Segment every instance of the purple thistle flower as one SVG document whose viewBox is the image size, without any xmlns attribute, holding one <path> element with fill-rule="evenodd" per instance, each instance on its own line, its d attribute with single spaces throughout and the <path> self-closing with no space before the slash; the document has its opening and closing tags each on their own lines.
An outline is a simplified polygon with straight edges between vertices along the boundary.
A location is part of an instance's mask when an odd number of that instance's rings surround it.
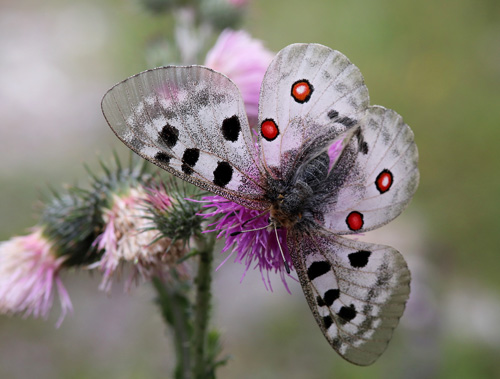
<svg viewBox="0 0 500 379">
<path fill-rule="evenodd" d="M 204 218 L 219 217 L 216 222 L 209 224 L 215 228 L 204 232 L 219 231 L 218 238 L 225 237 L 225 245 L 221 252 L 226 252 L 231 249 L 230 253 L 223 263 L 236 252 L 235 262 L 243 263 L 246 267 L 242 279 L 251 266 L 259 269 L 266 289 L 272 289 L 269 273 L 273 271 L 279 274 L 286 289 L 290 293 L 286 280 L 286 276 L 292 277 L 286 273 L 285 266 L 278 243 L 275 230 L 270 227 L 265 228 L 269 223 L 269 213 L 250 209 L 228 200 L 220 196 L 203 197 L 202 202 L 207 203 L 204 208 L 216 208 L 213 211 L 201 214 Z M 293 270 L 293 264 L 290 257 L 286 242 L 286 229 L 278 229 L 277 232 L 280 244 L 289 267 Z M 235 232 L 244 232 L 235 235 Z"/>
<path fill-rule="evenodd" d="M 265 73 L 275 54 L 265 48 L 260 40 L 254 39 L 245 31 L 234 31 L 226 28 L 220 35 L 216 43 L 207 54 L 204 65 L 222 73 L 229 77 L 238 87 L 244 101 L 250 125 L 254 125 L 257 121 L 258 115 L 258 106 L 261 84 Z"/>
<path fill-rule="evenodd" d="M 59 327 L 68 311 L 72 311 L 72 305 L 68 294 L 59 276 L 59 271 L 66 257 L 57 257 L 52 244 L 42 234 L 42 228 L 35 228 L 30 235 L 14 237 L 9 240 L 0 243 L 0 313 L 9 315 L 23 313 L 24 317 L 32 316 L 46 319 L 53 304 L 55 288 L 59 296 L 61 307 L 61 314 L 55 326 Z"/>
</svg>

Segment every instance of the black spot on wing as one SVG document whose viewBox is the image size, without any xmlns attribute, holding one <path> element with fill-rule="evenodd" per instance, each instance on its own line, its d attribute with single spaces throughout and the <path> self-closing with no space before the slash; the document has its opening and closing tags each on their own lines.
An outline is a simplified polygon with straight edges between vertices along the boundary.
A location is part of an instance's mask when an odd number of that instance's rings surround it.
<svg viewBox="0 0 500 379">
<path fill-rule="evenodd" d="M 348 322 L 352 320 L 356 317 L 357 313 L 353 304 L 352 303 L 349 307 L 343 306 L 341 308 L 339 312 L 338 311 L 338 316 L 342 319 Z"/>
<path fill-rule="evenodd" d="M 368 145 L 365 141 L 363 135 L 361 131 L 361 128 L 359 128 L 355 134 L 358 140 L 358 148 L 361 153 L 365 155 L 368 153 Z"/>
<path fill-rule="evenodd" d="M 333 320 L 332 320 L 331 316 L 328 315 L 328 316 L 323 317 L 323 324 L 325 328 L 326 329 L 327 329 L 333 324 Z"/>
<path fill-rule="evenodd" d="M 217 167 L 213 172 L 214 176 L 213 183 L 218 186 L 220 187 L 224 187 L 231 181 L 233 173 L 233 169 L 231 165 L 227 162 L 223 161 L 219 161 Z"/>
<path fill-rule="evenodd" d="M 361 268 L 366 266 L 368 262 L 371 252 L 369 251 L 361 250 L 354 253 L 350 253 L 348 256 L 351 266 L 355 268 Z"/>
<path fill-rule="evenodd" d="M 169 165 L 171 157 L 167 154 L 163 152 L 157 152 L 154 158 L 158 161 L 166 165 Z"/>
<path fill-rule="evenodd" d="M 179 134 L 179 133 L 178 129 L 171 125 L 167 123 L 162 129 L 159 134 L 159 135 L 161 139 L 165 144 L 168 148 L 173 148 L 176 144 L 178 140 Z"/>
<path fill-rule="evenodd" d="M 240 133 L 241 127 L 240 121 L 236 114 L 233 116 L 225 119 L 222 124 L 222 127 L 221 127 L 224 139 L 228 141 L 233 142 L 237 141 Z"/>
<path fill-rule="evenodd" d="M 324 301 L 326 305 L 330 307 L 333 303 L 334 301 L 338 299 L 340 294 L 339 289 L 329 289 L 324 295 Z"/>
<path fill-rule="evenodd" d="M 363 141 L 360 146 L 360 150 L 362 154 L 366 155 L 368 153 L 369 149 L 368 150 L 368 145 L 367 143 Z"/>
<path fill-rule="evenodd" d="M 199 149 L 193 148 L 189 148 L 184 151 L 183 158 L 182 157 L 183 162 L 189 165 L 190 166 L 194 166 L 197 162 L 199 158 L 200 154 L 200 153 Z"/>
<path fill-rule="evenodd" d="M 321 307 L 326 305 L 323 299 L 319 296 L 317 296 L 316 299 L 317 304 L 320 308 Z"/>
<path fill-rule="evenodd" d="M 327 114 L 327 115 L 330 119 L 334 119 L 338 117 L 339 113 L 335 110 L 331 109 L 333 110 L 330 110 Z"/>
<path fill-rule="evenodd" d="M 194 171 L 190 166 L 184 163 L 183 163 L 181 167 L 182 171 L 186 174 L 191 176 Z"/>
<path fill-rule="evenodd" d="M 357 121 L 348 117 L 340 117 L 339 119 L 339 112 L 333 109 L 329 111 L 328 110 L 327 116 L 332 120 L 335 122 L 342 124 L 348 128 L 356 124 Z"/>
<path fill-rule="evenodd" d="M 314 280 L 314 279 L 327 273 L 331 268 L 330 263 L 327 261 L 314 261 L 309 267 L 307 271 L 307 273 L 309 280 Z"/>
<path fill-rule="evenodd" d="M 182 171 L 188 175 L 192 175 L 193 171 L 192 167 L 196 164 L 199 158 L 200 154 L 200 153 L 199 149 L 193 148 L 189 148 L 184 151 L 183 157 L 182 159 L 183 163 L 181 167 Z"/>
<path fill-rule="evenodd" d="M 346 126 L 346 127 L 350 127 L 356 124 L 356 120 L 352 119 L 348 117 L 342 117 L 335 121 L 342 124 Z"/>
</svg>

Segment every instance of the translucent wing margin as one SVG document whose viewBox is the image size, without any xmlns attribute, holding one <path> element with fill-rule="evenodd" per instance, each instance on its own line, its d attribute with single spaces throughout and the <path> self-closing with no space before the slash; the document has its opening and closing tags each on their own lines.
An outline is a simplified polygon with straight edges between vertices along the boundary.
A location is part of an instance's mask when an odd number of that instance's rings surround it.
<svg viewBox="0 0 500 379">
<path fill-rule="evenodd" d="M 106 93 L 102 101 L 102 110 L 108 123 L 118 137 L 130 148 L 144 158 L 182 179 L 248 207 L 256 209 L 264 209 L 268 206 L 261 201 L 264 190 L 255 146 L 251 136 L 243 101 L 237 87 L 226 76 L 204 67 L 196 66 L 187 67 L 163 67 L 143 72 L 120 82 Z"/>
<path fill-rule="evenodd" d="M 405 261 L 398 251 L 390 247 L 346 239 L 320 229 L 313 233 L 293 230 L 288 233 L 287 243 L 304 292 L 315 319 L 329 343 L 343 358 L 355 364 L 362 365 L 372 364 L 385 350 L 404 310 L 410 291 L 410 274 Z"/>
<path fill-rule="evenodd" d="M 259 140 L 261 157 L 264 167 L 278 179 L 286 179 L 290 171 L 294 169 L 298 152 L 304 152 L 308 146 L 332 140 L 341 133 L 357 124 L 369 104 L 369 96 L 361 72 L 342 53 L 318 44 L 294 44 L 286 47 L 278 53 L 270 65 L 263 80 L 259 104 L 259 124 L 271 129 L 275 124 L 277 133 L 262 133 Z"/>
</svg>

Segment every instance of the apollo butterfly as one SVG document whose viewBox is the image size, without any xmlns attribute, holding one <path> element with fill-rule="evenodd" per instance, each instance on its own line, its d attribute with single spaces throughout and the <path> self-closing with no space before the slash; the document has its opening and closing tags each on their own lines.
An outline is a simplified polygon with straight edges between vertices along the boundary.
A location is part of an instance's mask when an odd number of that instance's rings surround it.
<svg viewBox="0 0 500 379">
<path fill-rule="evenodd" d="M 380 106 L 370 106 L 368 92 L 359 69 L 339 52 L 318 44 L 293 44 L 281 50 L 270 64 L 262 83 L 259 107 L 258 141 L 254 141 L 239 90 L 232 81 L 222 74 L 201 66 L 178 67 L 172 66 L 149 70 L 126 79 L 109 90 L 103 98 L 102 107 L 106 120 L 119 138 L 139 155 L 178 177 L 248 208 L 260 210 L 274 228 L 282 227 L 287 229 L 287 245 L 305 295 L 315 319 L 329 343 L 346 360 L 359 365 L 370 365 L 384 352 L 403 311 L 410 292 L 410 273 L 402 255 L 391 247 L 363 242 L 342 236 L 368 231 L 384 225 L 399 215 L 410 201 L 419 183 L 418 154 L 412 131 L 397 113 Z"/>
</svg>

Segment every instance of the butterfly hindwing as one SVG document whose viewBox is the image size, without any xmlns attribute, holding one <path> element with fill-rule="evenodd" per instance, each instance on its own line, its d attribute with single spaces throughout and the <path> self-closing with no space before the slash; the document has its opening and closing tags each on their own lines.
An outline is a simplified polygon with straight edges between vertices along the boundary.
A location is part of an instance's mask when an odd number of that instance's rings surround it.
<svg viewBox="0 0 500 379">
<path fill-rule="evenodd" d="M 293 44 L 280 51 L 271 63 L 263 80 L 259 105 L 261 159 L 263 164 L 280 179 L 285 178 L 293 170 L 297 153 L 315 140 L 327 139 L 332 140 L 342 132 L 358 123 L 369 103 L 368 91 L 358 68 L 339 52 L 318 44 Z"/>
<path fill-rule="evenodd" d="M 394 249 L 386 246 L 366 243 L 343 238 L 322 230 L 315 229 L 306 231 L 291 230 L 286 240 L 292 255 L 292 259 L 310 307 L 325 337 L 336 351 L 347 360 L 358 365 L 370 365 L 383 353 L 404 310 L 409 294 L 410 274 L 403 257 Z"/>
<path fill-rule="evenodd" d="M 362 121 L 359 130 L 332 170 L 330 183 L 332 195 L 322 208 L 324 219 L 323 225 L 335 233 L 344 234 L 357 233 L 377 228 L 397 217 L 404 209 L 411 199 L 417 188 L 419 179 L 418 162 L 418 152 L 411 129 L 395 111 L 379 106 L 371 106 Z"/>
<path fill-rule="evenodd" d="M 261 200 L 264 189 L 243 101 L 237 87 L 225 76 L 207 68 L 196 66 L 189 67 L 164 67 L 146 71 L 129 78 L 110 89 L 104 97 L 102 103 L 103 112 L 110 126 L 121 140 L 138 154 L 175 175 L 202 188 L 256 209 L 262 209 L 266 207 Z"/>
</svg>

